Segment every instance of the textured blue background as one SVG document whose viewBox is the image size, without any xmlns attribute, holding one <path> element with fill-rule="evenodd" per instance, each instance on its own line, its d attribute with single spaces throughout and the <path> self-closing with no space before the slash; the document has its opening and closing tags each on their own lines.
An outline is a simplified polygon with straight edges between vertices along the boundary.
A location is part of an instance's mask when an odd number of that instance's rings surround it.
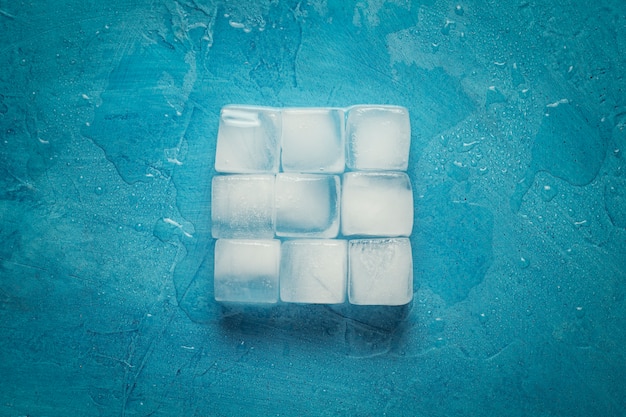
<svg viewBox="0 0 626 417">
<path fill-rule="evenodd" d="M 0 415 L 5 416 L 530 416 L 626 416 L 626 130 L 626 5 L 622 0 L 580 1 L 333 1 L 204 3 L 199 0 L 23 2 L 0 0 Z M 409 108 L 413 130 L 410 166 L 416 205 L 413 238 L 416 292 L 413 303 L 403 308 L 368 308 L 285 306 L 272 309 L 222 309 L 212 301 L 212 249 L 209 190 L 219 109 L 229 103 L 287 106 L 344 106 L 361 103 L 393 103 Z"/>
</svg>

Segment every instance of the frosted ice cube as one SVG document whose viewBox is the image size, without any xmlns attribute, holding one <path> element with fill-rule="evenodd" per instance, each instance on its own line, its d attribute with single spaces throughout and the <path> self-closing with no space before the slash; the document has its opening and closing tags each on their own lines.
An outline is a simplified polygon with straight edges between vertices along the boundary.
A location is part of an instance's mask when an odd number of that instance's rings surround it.
<svg viewBox="0 0 626 417">
<path fill-rule="evenodd" d="M 215 168 L 218 172 L 229 173 L 245 173 L 278 172 L 280 160 L 280 138 L 281 126 L 280 111 L 271 108 L 247 106 L 225 106 L 221 111 L 217 140 Z"/>
<path fill-rule="evenodd" d="M 413 198 L 411 185 L 408 177 L 405 173 L 393 172 L 351 172 L 343 175 L 341 211 L 341 226 L 342 234 L 346 236 L 381 236 L 385 237 L 404 236 L 410 236 L 413 225 Z"/>
<path fill-rule="evenodd" d="M 330 175 L 300 174 L 282 173 L 276 175 L 275 192 L 275 227 L 277 236 L 288 237 L 314 237 L 331 238 L 337 236 L 339 229 L 340 181 L 338 176 Z"/>
<path fill-rule="evenodd" d="M 282 116 L 282 168 L 284 172 L 335 173 L 342 173 L 345 167 L 344 111 L 340 109 L 324 108 L 307 108 L 295 109 L 283 109 Z"/>
<path fill-rule="evenodd" d="M 347 281 L 347 242 L 343 240 L 324 240 L 298 239 L 283 242 L 281 250 L 280 289 L 280 300 L 287 302 L 333 304 L 345 302 Z"/>
<path fill-rule="evenodd" d="M 347 114 L 346 130 L 347 152 L 347 164 L 350 169 L 357 170 L 388 170 L 405 171 L 408 165 L 411 131 L 408 109 L 398 106 L 369 106 L 362 105 L 349 108 Z"/>
<path fill-rule="evenodd" d="M 280 240 L 240 240 L 218 239 L 215 248 L 214 275 L 214 296 L 216 301 L 225 302 L 268 303 L 277 303 L 279 294 Z"/>
<path fill-rule="evenodd" d="M 348 295 L 350 303 L 360 305 L 404 305 L 411 301 L 413 296 L 412 254 L 410 242 L 407 238 L 396 238 L 394 239 L 366 239 L 349 241 L 349 268 Z"/>
<path fill-rule="evenodd" d="M 211 216 L 212 220 L 212 234 L 214 238 L 274 238 L 274 223 L 273 218 L 274 208 L 274 185 L 275 179 L 274 175 L 255 174 L 257 175 L 222 175 L 213 177 L 212 186 Z"/>
</svg>

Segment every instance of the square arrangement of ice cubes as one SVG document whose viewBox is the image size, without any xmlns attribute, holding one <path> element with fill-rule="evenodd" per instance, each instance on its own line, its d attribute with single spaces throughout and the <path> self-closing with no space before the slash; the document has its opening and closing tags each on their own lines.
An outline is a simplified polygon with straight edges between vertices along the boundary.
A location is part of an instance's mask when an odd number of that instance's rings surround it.
<svg viewBox="0 0 626 417">
<path fill-rule="evenodd" d="M 358 305 L 405 305 L 413 298 L 413 265 L 410 238 L 413 227 L 414 210 L 411 184 L 407 173 L 411 133 L 408 111 L 405 107 L 384 105 L 361 105 L 344 108 L 277 108 L 237 105 L 228 105 L 221 110 L 216 152 L 215 169 L 218 173 L 212 179 L 211 200 L 212 234 L 217 241 L 215 247 L 214 292 L 216 301 L 226 303 L 267 304 L 279 303 L 336 304 L 347 302 Z"/>
</svg>

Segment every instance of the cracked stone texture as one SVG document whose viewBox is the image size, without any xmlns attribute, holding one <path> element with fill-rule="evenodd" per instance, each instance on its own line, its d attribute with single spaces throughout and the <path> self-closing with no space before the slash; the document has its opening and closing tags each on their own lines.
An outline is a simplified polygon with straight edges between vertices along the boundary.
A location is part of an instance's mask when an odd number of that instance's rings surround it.
<svg viewBox="0 0 626 417">
<path fill-rule="evenodd" d="M 379 415 L 408 416 L 553 416 L 626 415 L 626 195 L 624 151 L 626 144 L 626 3 L 617 0 L 583 1 L 324 1 L 203 2 L 199 0 L 12 2 L 0 0 L 0 375 L 0 415 L 243 416 L 272 415 L 327 416 Z M 230 103 L 275 106 L 346 106 L 362 103 L 396 104 L 409 108 L 413 130 L 409 169 L 415 196 L 414 259 L 414 301 L 405 307 L 377 308 L 281 305 L 270 309 L 219 307 L 213 300 L 210 188 L 220 107 Z"/>
</svg>

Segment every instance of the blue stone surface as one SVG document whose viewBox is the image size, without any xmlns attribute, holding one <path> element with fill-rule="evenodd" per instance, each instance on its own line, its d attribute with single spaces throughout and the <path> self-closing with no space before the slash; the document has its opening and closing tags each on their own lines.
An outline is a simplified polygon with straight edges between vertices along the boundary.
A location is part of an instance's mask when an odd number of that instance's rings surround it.
<svg viewBox="0 0 626 417">
<path fill-rule="evenodd" d="M 106 2 L 67 0 L 22 2 L 0 1 L 0 376 L 0 416 L 267 416 L 478 416 L 626 416 L 626 158 L 626 3 L 620 0 L 578 1 L 418 1 L 322 0 L 300 1 L 112 0 Z M 413 302 L 401 307 L 295 305 L 223 307 L 214 302 L 210 192 L 220 108 L 231 103 L 280 107 L 345 107 L 360 103 L 404 106 L 409 110 L 412 133 L 408 172 L 413 187 L 415 223 L 410 241 L 413 253 Z"/>
</svg>

